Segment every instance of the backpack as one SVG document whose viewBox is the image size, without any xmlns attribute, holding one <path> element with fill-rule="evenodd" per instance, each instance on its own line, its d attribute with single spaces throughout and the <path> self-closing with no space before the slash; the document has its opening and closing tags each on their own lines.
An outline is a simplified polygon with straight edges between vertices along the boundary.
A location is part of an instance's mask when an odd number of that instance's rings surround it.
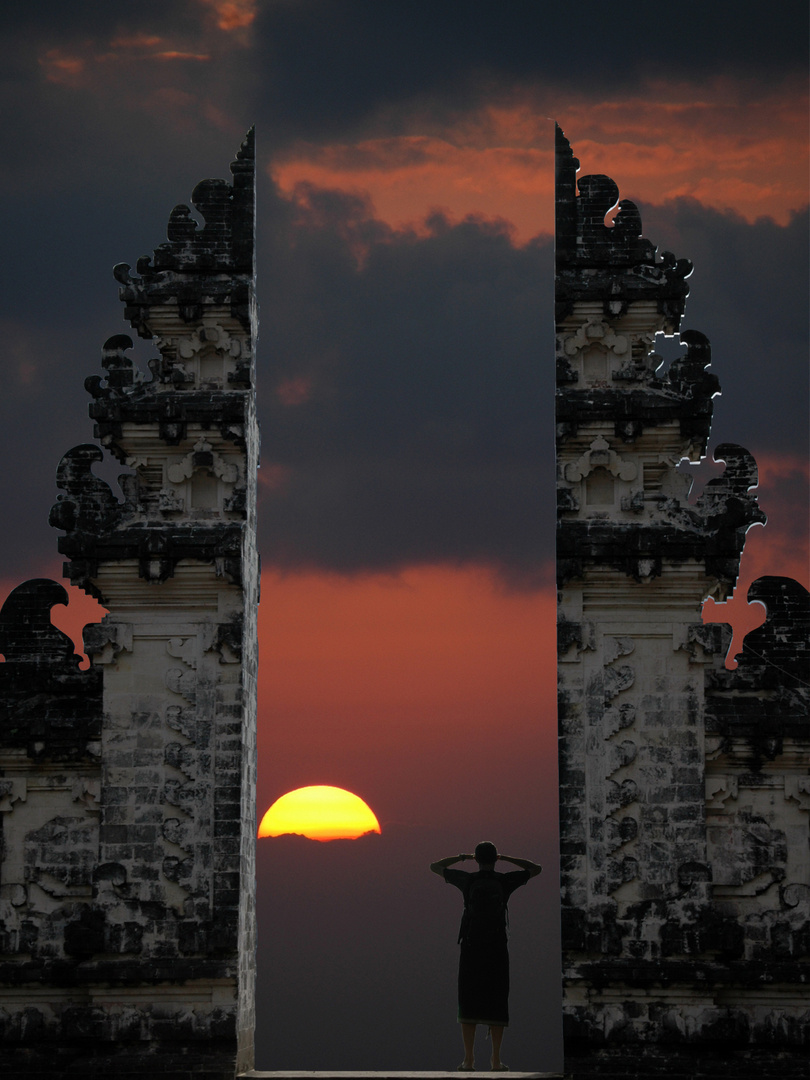
<svg viewBox="0 0 810 1080">
<path fill-rule="evenodd" d="M 479 874 L 472 875 L 472 880 L 465 894 L 465 904 L 458 941 L 468 944 L 483 945 L 505 942 L 507 938 L 508 915 L 505 893 L 499 877 L 494 874 Z"/>
</svg>

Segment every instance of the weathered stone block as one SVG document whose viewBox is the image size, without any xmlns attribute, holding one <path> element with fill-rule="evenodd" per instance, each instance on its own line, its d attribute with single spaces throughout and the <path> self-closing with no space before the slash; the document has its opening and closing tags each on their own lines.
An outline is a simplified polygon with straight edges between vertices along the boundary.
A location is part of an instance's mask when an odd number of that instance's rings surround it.
<svg viewBox="0 0 810 1080">
<path fill-rule="evenodd" d="M 699 606 L 707 593 L 723 598 L 734 586 L 747 528 L 765 519 L 756 502 L 757 467 L 747 450 L 726 443 L 714 455 L 726 465 L 693 505 L 673 472 L 678 460 L 704 455 L 718 380 L 709 372 L 710 342 L 696 331 L 680 333 L 687 350 L 662 376 L 651 348 L 656 334 L 679 331 L 689 265 L 642 239 L 639 211 L 624 199 L 611 227 L 604 220 L 618 193 L 608 177 L 580 177 L 569 144 L 558 130 L 556 316 L 557 320 L 558 620 L 562 904 L 566 1070 L 578 1080 L 592 1076 L 728 1076 L 797 1075 L 798 1060 L 787 1051 L 807 979 L 796 959 L 805 941 L 810 884 L 807 838 L 810 800 L 797 785 L 810 766 L 808 596 L 790 579 L 761 579 L 748 594 L 766 604 L 768 621 L 748 637 L 737 671 L 724 670 L 728 631 L 700 625 Z M 783 900 L 788 881 L 796 883 L 793 907 Z"/>
<path fill-rule="evenodd" d="M 51 514 L 69 577 L 105 603 L 111 613 L 85 636 L 93 667 L 79 672 L 71 642 L 50 624 L 50 607 L 67 599 L 60 585 L 38 580 L 14 590 L 0 617 L 0 752 L 24 750 L 31 775 L 25 800 L 6 787 L 0 765 L 0 816 L 13 823 L 15 845 L 5 844 L 1 881 L 15 889 L 14 926 L 0 925 L 0 983 L 15 987 L 20 1007 L 7 1018 L 1 1016 L 0 1067 L 4 1077 L 203 1076 L 224 1080 L 252 1066 L 252 969 L 255 945 L 254 870 L 238 839 L 254 831 L 256 613 L 258 574 L 254 529 L 258 443 L 253 398 L 253 150 L 251 134 L 232 166 L 233 182 L 204 181 L 192 195 L 205 224 L 199 227 L 184 207 L 171 214 L 167 243 L 138 263 L 138 277 L 123 264 L 115 269 L 128 315 L 139 334 L 158 341 L 160 356 L 144 380 L 128 353 L 133 342 L 122 334 L 107 340 L 101 360 L 107 376 L 87 379 L 97 435 L 106 449 L 135 470 L 122 484 L 123 502 L 91 470 L 105 452 L 90 443 L 67 452 L 56 473 L 61 494 Z M 52 988 L 53 1005 L 39 1011 L 43 988 Z M 70 784 L 54 770 L 65 764 L 72 770 Z"/>
</svg>

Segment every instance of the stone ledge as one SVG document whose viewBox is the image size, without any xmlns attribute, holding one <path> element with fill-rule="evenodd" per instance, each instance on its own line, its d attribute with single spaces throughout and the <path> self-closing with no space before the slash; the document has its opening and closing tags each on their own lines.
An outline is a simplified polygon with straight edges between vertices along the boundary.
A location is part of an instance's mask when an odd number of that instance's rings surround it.
<svg viewBox="0 0 810 1080">
<path fill-rule="evenodd" d="M 410 1080 L 448 1080 L 459 1075 L 458 1070 L 446 1071 L 382 1071 L 340 1070 L 320 1071 L 254 1071 L 239 1074 L 236 1080 Z M 508 1075 L 516 1080 L 563 1080 L 564 1073 L 510 1071 Z M 492 1076 L 499 1075 L 491 1070 L 477 1069 L 476 1074 Z"/>
</svg>

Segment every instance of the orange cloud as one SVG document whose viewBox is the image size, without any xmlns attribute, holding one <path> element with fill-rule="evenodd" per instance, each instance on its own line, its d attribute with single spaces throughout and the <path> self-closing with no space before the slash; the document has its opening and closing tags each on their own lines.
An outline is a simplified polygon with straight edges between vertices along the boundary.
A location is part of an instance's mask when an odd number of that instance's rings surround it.
<svg viewBox="0 0 810 1080">
<path fill-rule="evenodd" d="M 152 54 L 153 58 L 163 60 L 184 60 L 209 61 L 211 58 L 210 54 L 195 53 L 186 51 L 174 50 L 166 50 Z"/>
<path fill-rule="evenodd" d="M 185 61 L 206 62 L 212 59 L 211 53 L 173 48 L 157 49 L 153 47 L 162 42 L 163 38 L 144 35 L 138 35 L 132 38 L 116 38 L 106 51 L 97 51 L 92 44 L 88 44 L 83 55 L 67 54 L 58 49 L 52 49 L 40 56 L 38 62 L 47 80 L 52 83 L 77 86 L 90 86 L 98 82 L 101 73 L 111 64 L 119 65 L 125 62 L 141 64 L 150 61 Z"/>
<path fill-rule="evenodd" d="M 292 470 L 288 467 L 280 464 L 271 462 L 267 464 L 263 464 L 258 474 L 258 480 L 260 491 L 263 488 L 269 491 L 276 491 L 283 490 L 288 483 L 292 474 Z"/>
<path fill-rule="evenodd" d="M 205 6 L 212 9 L 215 15 L 218 28 L 226 32 L 245 29 L 251 26 L 256 16 L 257 0 L 197 0 Z"/>
<path fill-rule="evenodd" d="M 552 221 L 539 203 L 553 200 L 550 178 L 553 170 L 552 135 L 549 125 L 545 151 L 511 150 L 504 148 L 480 149 L 456 146 L 447 139 L 422 136 L 406 136 L 365 141 L 352 146 L 298 147 L 297 156 L 271 168 L 271 174 L 284 193 L 291 194 L 298 185 L 305 184 L 370 195 L 376 216 L 394 227 L 417 224 L 432 208 L 444 209 L 453 217 L 482 214 L 515 222 L 522 233 L 532 235 Z"/>
<path fill-rule="evenodd" d="M 160 36 L 145 34 L 147 33 L 138 33 L 131 35 L 117 37 L 110 42 L 110 47 L 114 49 L 125 48 L 150 48 L 160 44 L 163 40 Z"/>
<path fill-rule="evenodd" d="M 758 455 L 759 483 L 757 493 L 760 504 L 769 517 L 765 528 L 752 528 L 747 536 L 738 594 L 759 576 L 772 575 L 793 577 L 810 589 L 810 540 L 807 529 L 807 494 L 810 489 L 810 464 L 804 459 L 791 455 Z"/>
<path fill-rule="evenodd" d="M 269 172 L 284 194 L 290 195 L 303 185 L 342 190 L 371 198 L 375 215 L 393 227 L 416 226 L 432 209 L 442 209 L 455 218 L 480 215 L 504 218 L 516 224 L 523 239 L 553 227 L 549 207 L 553 207 L 552 183 L 553 157 L 551 129 L 549 125 L 544 151 L 512 150 L 505 148 L 479 149 L 454 145 L 450 140 L 424 136 L 405 136 L 330 146 L 299 145 L 288 159 L 272 165 Z"/>
<path fill-rule="evenodd" d="M 36 390 L 40 386 L 42 364 L 41 349 L 30 327 L 26 327 L 19 321 L 11 319 L 1 319 L 0 330 L 4 343 L 7 391 L 27 389 Z"/>
<path fill-rule="evenodd" d="M 283 405 L 290 407 L 306 403 L 310 399 L 312 391 L 312 379 L 304 376 L 285 378 L 279 381 L 275 389 L 275 394 Z"/>
<path fill-rule="evenodd" d="M 85 60 L 78 56 L 67 54 L 59 49 L 55 48 L 49 50 L 43 55 L 38 58 L 39 65 L 43 69 L 46 79 L 51 82 L 59 84 L 69 84 L 75 82 L 84 71 L 85 65 Z"/>
<path fill-rule="evenodd" d="M 801 84 L 752 89 L 750 85 L 721 78 L 700 87 L 652 84 L 647 95 L 608 102 L 589 100 L 556 102 L 550 91 L 524 90 L 506 103 L 489 104 L 443 123 L 426 111 L 396 118 L 401 134 L 330 145 L 300 144 L 271 166 L 271 175 L 288 195 L 302 182 L 370 195 L 378 217 L 395 227 L 420 221 L 432 207 L 444 207 L 455 217 L 479 214 L 513 221 L 522 240 L 553 229 L 553 143 L 550 116 L 554 115 L 571 139 L 587 171 L 615 176 L 623 196 L 656 203 L 687 195 L 720 210 L 734 210 L 751 222 L 764 214 L 785 225 L 792 211 L 807 205 L 807 89 Z M 381 115 L 374 124 L 381 129 L 393 121 Z"/>
<path fill-rule="evenodd" d="M 163 36 L 151 32 L 119 33 L 108 40 L 90 39 L 74 44 L 70 50 L 49 49 L 40 55 L 39 64 L 44 80 L 84 92 L 84 101 L 73 103 L 72 108 L 86 108 L 105 122 L 110 119 L 109 102 L 115 100 L 118 119 L 123 110 L 169 129 L 173 133 L 200 129 L 201 122 L 231 132 L 242 123 L 232 113 L 238 90 L 233 88 L 228 56 L 244 44 L 232 35 L 223 35 L 214 25 L 205 25 L 182 35 Z M 211 68 L 202 87 L 196 74 L 203 63 Z"/>
</svg>

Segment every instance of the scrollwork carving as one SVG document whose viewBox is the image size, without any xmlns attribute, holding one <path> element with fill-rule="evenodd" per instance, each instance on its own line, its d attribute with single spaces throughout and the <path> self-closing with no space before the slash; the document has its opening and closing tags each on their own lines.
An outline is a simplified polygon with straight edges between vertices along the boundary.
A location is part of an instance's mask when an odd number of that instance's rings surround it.
<svg viewBox="0 0 810 1080">
<path fill-rule="evenodd" d="M 126 351 L 133 348 L 133 340 L 127 335 L 115 335 L 107 339 L 102 349 L 102 366 L 107 372 L 106 386 L 102 386 L 102 378 L 97 375 L 89 376 L 85 381 L 85 388 L 96 399 L 122 397 L 131 391 L 136 385 L 143 383 L 143 376 L 135 366 L 133 359 L 126 355 Z M 149 368 L 156 362 L 151 360 Z"/>
<path fill-rule="evenodd" d="M 565 479 L 571 482 L 576 482 L 585 478 L 596 468 L 604 468 L 613 476 L 622 480 L 631 481 L 637 477 L 638 468 L 635 463 L 624 459 L 610 447 L 609 443 L 603 437 L 599 436 L 591 442 L 589 450 L 579 459 L 575 462 L 570 462 L 565 465 L 564 472 Z"/>
<path fill-rule="evenodd" d="M 49 515 L 49 524 L 68 533 L 89 533 L 98 535 L 107 532 L 117 521 L 121 508 L 107 483 L 96 476 L 92 471 L 92 464 L 103 461 L 104 455 L 100 448 L 94 444 L 80 444 L 64 455 L 57 469 L 56 485 L 66 493 L 59 496 Z"/>
<path fill-rule="evenodd" d="M 192 451 L 179 461 L 170 464 L 167 469 L 167 476 L 172 483 L 178 484 L 191 477 L 197 469 L 204 469 L 227 484 L 234 484 L 238 478 L 238 468 L 235 464 L 227 462 L 223 457 L 213 450 L 212 444 L 202 438 L 195 443 Z"/>
<path fill-rule="evenodd" d="M 576 333 L 565 337 L 563 345 L 564 352 L 568 356 L 575 356 L 590 345 L 598 343 L 618 356 L 624 355 L 628 350 L 630 342 L 626 335 L 618 334 L 606 323 L 602 321 L 593 320 L 584 324 L 577 329 Z"/>
<path fill-rule="evenodd" d="M 9 594 L 0 612 L 0 650 L 8 665 L 54 665 L 71 669 L 78 669 L 79 657 L 75 655 L 72 640 L 51 623 L 50 610 L 56 605 L 68 606 L 68 596 L 63 586 L 49 579 L 32 579 L 18 586 Z"/>
</svg>

